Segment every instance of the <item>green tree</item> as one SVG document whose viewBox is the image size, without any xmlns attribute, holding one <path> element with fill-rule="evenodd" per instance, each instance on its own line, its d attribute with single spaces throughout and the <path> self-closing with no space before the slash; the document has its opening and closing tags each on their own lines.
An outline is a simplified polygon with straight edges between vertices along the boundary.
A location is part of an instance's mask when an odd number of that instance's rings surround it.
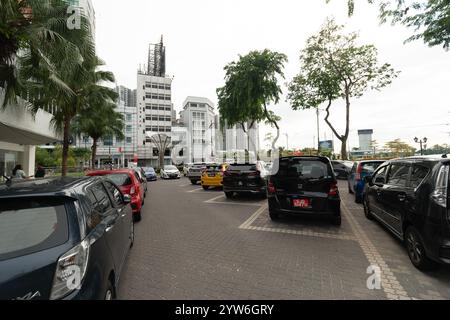
<svg viewBox="0 0 450 320">
<path fill-rule="evenodd" d="M 416 149 L 413 147 L 404 142 L 403 142 L 399 139 L 395 139 L 395 140 L 387 142 L 385 145 L 385 147 L 389 152 L 392 155 L 396 157 L 402 157 L 413 156 L 415 153 Z"/>
<path fill-rule="evenodd" d="M 342 160 L 347 160 L 347 142 L 350 130 L 350 110 L 352 99 L 361 97 L 367 90 L 372 89 L 378 90 L 390 84 L 398 74 L 389 64 L 378 65 L 377 50 L 373 45 L 364 45 L 360 46 L 356 44 L 358 37 L 356 33 L 346 34 L 342 33 L 343 26 L 336 24 L 332 19 L 326 21 L 320 32 L 308 39 L 306 48 L 302 50 L 300 59 L 301 65 L 300 73 L 295 77 L 289 85 L 289 93 L 288 97 L 294 110 L 303 109 L 318 108 L 322 103 L 327 103 L 325 121 L 342 144 L 341 155 Z M 346 111 L 346 126 L 344 134 L 339 134 L 333 125 L 329 122 L 330 108 L 336 99 L 344 99 Z"/>
<path fill-rule="evenodd" d="M 225 80 L 225 86 L 217 89 L 218 99 L 219 100 L 218 107 L 221 117 L 221 122 L 225 122 L 230 126 L 241 125 L 245 131 L 245 123 L 250 123 L 249 128 L 252 128 L 254 123 L 263 121 L 268 123 L 277 129 L 277 136 L 273 139 L 272 146 L 272 150 L 275 150 L 275 146 L 280 134 L 280 130 L 277 122 L 279 119 L 272 111 L 268 109 L 268 104 L 273 103 L 278 103 L 282 92 L 281 87 L 279 86 L 277 77 L 284 78 L 283 70 L 284 64 L 287 60 L 286 55 L 266 49 L 262 51 L 253 51 L 244 56 L 239 56 L 239 61 L 228 64 L 224 69 L 226 73 Z"/>
<path fill-rule="evenodd" d="M 74 119 L 72 125 L 72 130 L 78 137 L 85 136 L 89 136 L 93 141 L 91 149 L 91 160 L 92 168 L 95 168 L 95 161 L 97 153 L 97 148 L 99 140 L 114 136 L 120 139 L 124 139 L 124 118 L 122 114 L 118 113 L 115 109 L 115 103 L 105 103 L 98 105 L 95 102 L 89 105 L 89 107 L 81 111 Z"/>
<path fill-rule="evenodd" d="M 67 30 L 66 24 L 68 3 L 62 0 L 1 0 L 0 5 L 0 88 L 3 92 L 4 98 L 2 104 L 3 109 L 9 104 L 14 104 L 18 102 L 18 96 L 27 100 L 30 91 L 41 85 L 43 81 L 68 95 L 73 93 L 60 78 L 59 71 L 53 61 L 64 60 L 74 66 L 80 63 L 82 56 L 76 45 L 71 40 L 90 30 Z M 34 70 L 33 76 L 30 76 L 29 70 Z M 88 28 L 88 24 L 82 24 Z"/>
<path fill-rule="evenodd" d="M 447 144 L 440 145 L 438 144 L 433 146 L 432 147 L 425 150 L 424 149 L 424 154 L 426 155 L 445 154 L 450 154 L 450 146 Z"/>
<path fill-rule="evenodd" d="M 446 0 L 410 1 L 400 0 L 382 1 L 368 0 L 369 4 L 378 2 L 380 13 L 380 20 L 383 24 L 389 20 L 393 24 L 399 23 L 408 27 L 414 29 L 415 33 L 405 41 L 407 42 L 420 39 L 430 46 L 441 46 L 448 50 L 450 46 L 450 1 Z M 355 4 L 355 0 L 348 0 L 348 10 L 349 16 L 353 15 Z M 330 0 L 325 1 L 330 2 Z"/>
</svg>

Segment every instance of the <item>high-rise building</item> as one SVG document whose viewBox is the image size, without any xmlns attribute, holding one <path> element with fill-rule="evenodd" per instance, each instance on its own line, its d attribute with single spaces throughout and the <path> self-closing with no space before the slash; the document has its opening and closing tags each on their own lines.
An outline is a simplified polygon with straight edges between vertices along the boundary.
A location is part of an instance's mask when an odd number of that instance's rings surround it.
<svg viewBox="0 0 450 320">
<path fill-rule="evenodd" d="M 373 130 L 371 129 L 367 129 L 363 130 L 358 130 L 359 140 L 359 150 L 364 151 L 370 151 L 372 150 L 371 143 L 372 145 L 372 140 Z"/>
<path fill-rule="evenodd" d="M 214 104 L 209 99 L 201 97 L 187 97 L 183 105 L 183 111 L 180 113 L 181 117 L 181 121 L 187 129 L 188 133 L 188 141 L 186 141 L 186 145 L 189 162 L 215 162 L 217 157 L 216 150 L 216 135 L 219 125 L 215 113 Z"/>
<path fill-rule="evenodd" d="M 159 151 L 156 145 L 152 141 L 152 136 L 157 135 L 163 135 L 171 138 L 173 115 L 173 108 L 171 91 L 172 87 L 172 79 L 165 74 L 165 48 L 161 39 L 161 43 L 154 45 L 150 45 L 148 63 L 148 67 L 138 71 L 137 78 L 137 103 L 138 117 L 137 130 L 138 144 L 137 142 L 139 164 L 142 166 L 159 166 Z M 171 164 L 170 150 L 165 150 L 165 164 Z"/>
</svg>

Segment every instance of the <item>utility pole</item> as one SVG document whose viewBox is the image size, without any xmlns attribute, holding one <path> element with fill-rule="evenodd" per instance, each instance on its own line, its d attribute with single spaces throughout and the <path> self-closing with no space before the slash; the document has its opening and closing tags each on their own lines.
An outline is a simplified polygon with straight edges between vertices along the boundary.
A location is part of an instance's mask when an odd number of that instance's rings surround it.
<svg viewBox="0 0 450 320">
<path fill-rule="evenodd" d="M 319 156 L 320 152 L 320 132 L 319 115 L 319 108 L 316 109 L 317 123 L 317 143 L 318 149 L 317 147 L 318 153 Z"/>
</svg>

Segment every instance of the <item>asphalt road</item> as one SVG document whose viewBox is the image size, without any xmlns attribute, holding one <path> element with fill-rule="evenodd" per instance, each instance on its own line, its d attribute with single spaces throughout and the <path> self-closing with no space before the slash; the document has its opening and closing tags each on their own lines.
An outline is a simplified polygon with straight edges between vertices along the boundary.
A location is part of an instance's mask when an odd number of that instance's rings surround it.
<svg viewBox="0 0 450 320">
<path fill-rule="evenodd" d="M 142 221 L 136 225 L 136 240 L 123 271 L 118 294 L 118 299 L 269 299 L 450 299 L 450 268 L 444 267 L 429 273 L 422 273 L 413 267 L 402 244 L 377 223 L 365 219 L 361 205 L 357 205 L 347 191 L 346 182 L 340 182 L 343 220 L 341 228 L 333 226 L 327 221 L 288 217 L 276 223 L 269 220 L 266 201 L 256 197 L 242 197 L 228 201 L 220 190 L 205 191 L 199 186 L 193 186 L 185 179 L 150 183 Z M 376 266 L 381 273 L 381 288 L 368 289 L 367 281 L 374 271 L 368 273 L 369 266 Z M 376 276 L 371 277 L 369 282 L 376 285 Z"/>
</svg>

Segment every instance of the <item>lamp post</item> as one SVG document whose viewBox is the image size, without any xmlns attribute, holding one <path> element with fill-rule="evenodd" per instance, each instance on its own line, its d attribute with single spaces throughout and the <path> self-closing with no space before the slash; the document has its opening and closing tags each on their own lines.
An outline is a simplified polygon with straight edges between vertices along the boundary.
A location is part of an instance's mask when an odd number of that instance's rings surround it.
<svg viewBox="0 0 450 320">
<path fill-rule="evenodd" d="M 286 136 L 286 146 L 287 144 L 286 150 L 289 150 L 289 137 L 288 133 L 283 134 Z"/>
<path fill-rule="evenodd" d="M 423 154 L 424 148 L 424 146 L 426 150 L 426 144 L 428 140 L 425 136 L 423 139 L 420 139 L 416 137 L 414 139 L 415 142 L 420 144 L 420 151 L 422 156 Z"/>
</svg>

